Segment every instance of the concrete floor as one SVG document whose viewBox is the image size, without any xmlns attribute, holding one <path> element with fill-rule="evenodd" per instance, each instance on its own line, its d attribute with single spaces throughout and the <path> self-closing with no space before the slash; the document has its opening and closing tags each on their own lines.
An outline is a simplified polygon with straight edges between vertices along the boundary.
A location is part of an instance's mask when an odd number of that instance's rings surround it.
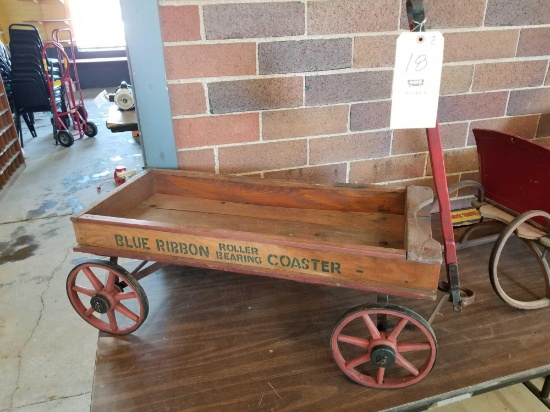
<svg viewBox="0 0 550 412">
<path fill-rule="evenodd" d="M 0 411 L 89 411 L 98 332 L 84 322 L 75 312 L 66 297 L 65 280 L 74 260 L 83 256 L 71 250 L 75 242 L 70 216 L 106 196 L 115 186 L 112 176 L 116 166 L 120 165 L 141 170 L 143 163 L 140 146 L 133 140 L 130 132 L 113 134 L 105 126 L 108 107 L 97 108 L 89 98 L 86 103 L 90 119 L 98 125 L 99 133 L 96 137 L 77 140 L 70 149 L 54 145 L 49 117 L 38 114 L 36 125 L 38 137 L 33 138 L 25 132 L 25 145 L 26 169 L 0 202 L 0 328 Z M 95 97 L 100 90 L 87 90 L 86 97 Z M 95 188 L 107 176 L 100 192 Z"/>
<path fill-rule="evenodd" d="M 116 165 L 124 165 L 129 169 L 141 169 L 143 162 L 140 146 L 133 140 L 129 132 L 114 134 L 106 129 L 105 122 L 108 106 L 98 109 L 89 98 L 86 104 L 92 120 L 98 125 L 99 133 L 97 137 L 78 140 L 71 148 L 55 147 L 48 116 L 37 117 L 38 137 L 33 139 L 26 132 L 25 143 L 26 169 L 0 203 L 0 411 L 40 412 L 57 411 L 89 411 L 98 332 L 79 317 L 72 308 L 65 294 L 65 278 L 74 265 L 74 260 L 84 256 L 71 250 L 75 242 L 70 216 L 104 197 L 115 188 L 112 175 Z M 525 411 L 546 410 L 522 384 L 510 387 L 437 409 L 443 412 L 475 410 L 506 411 Z M 94 97 L 100 90 L 87 90 L 85 96 Z M 101 193 L 95 188 L 106 177 Z M 536 383 L 542 386 L 542 378 Z"/>
</svg>

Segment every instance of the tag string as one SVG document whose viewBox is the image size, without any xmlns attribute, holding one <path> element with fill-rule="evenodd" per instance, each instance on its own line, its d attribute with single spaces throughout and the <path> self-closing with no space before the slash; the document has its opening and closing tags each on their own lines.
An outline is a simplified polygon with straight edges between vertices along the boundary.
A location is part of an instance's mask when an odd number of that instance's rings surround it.
<svg viewBox="0 0 550 412">
<path fill-rule="evenodd" d="M 419 32 L 425 31 L 424 28 L 424 26 L 426 22 L 426 17 L 422 22 L 418 22 L 414 20 L 413 21 L 414 24 L 412 32 L 413 31 L 421 31 Z M 420 30 L 417 30 L 418 29 Z"/>
</svg>

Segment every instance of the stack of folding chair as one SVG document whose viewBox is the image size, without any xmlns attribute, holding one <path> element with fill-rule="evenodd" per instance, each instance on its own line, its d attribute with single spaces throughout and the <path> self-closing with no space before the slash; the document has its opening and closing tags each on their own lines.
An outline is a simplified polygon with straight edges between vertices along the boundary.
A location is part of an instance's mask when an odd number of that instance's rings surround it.
<svg viewBox="0 0 550 412">
<path fill-rule="evenodd" d="M 54 86 L 55 103 L 50 101 L 50 95 L 43 64 L 48 65 L 48 71 L 53 77 L 52 81 L 59 80 L 59 62 L 55 59 L 49 58 L 43 63 L 42 58 L 43 43 L 39 33 L 35 26 L 27 24 L 12 24 L 9 28 L 11 60 L 11 89 L 15 108 L 14 112 L 16 127 L 23 147 L 23 141 L 21 123 L 22 116 L 32 136 L 36 138 L 36 132 L 34 126 L 34 112 L 52 112 L 52 110 L 65 111 L 64 94 L 61 86 Z"/>
</svg>

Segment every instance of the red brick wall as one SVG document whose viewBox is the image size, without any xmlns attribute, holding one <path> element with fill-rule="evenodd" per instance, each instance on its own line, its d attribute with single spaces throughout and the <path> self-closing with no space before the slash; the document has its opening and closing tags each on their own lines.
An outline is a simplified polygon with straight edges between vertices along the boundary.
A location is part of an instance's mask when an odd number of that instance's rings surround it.
<svg viewBox="0 0 550 412">
<path fill-rule="evenodd" d="M 431 175 L 424 130 L 390 131 L 389 125 L 392 72 L 396 36 L 406 27 L 405 0 L 318 0 L 296 1 L 268 0 L 159 0 L 171 106 L 180 168 L 226 174 L 247 174 L 315 182 L 403 183 L 430 184 Z M 477 158 L 471 129 L 475 127 L 493 128 L 548 142 L 550 134 L 550 6 L 541 0 L 469 0 L 458 4 L 453 0 L 425 0 L 428 28 L 442 30 L 446 41 L 439 112 L 449 183 L 476 176 Z"/>
</svg>

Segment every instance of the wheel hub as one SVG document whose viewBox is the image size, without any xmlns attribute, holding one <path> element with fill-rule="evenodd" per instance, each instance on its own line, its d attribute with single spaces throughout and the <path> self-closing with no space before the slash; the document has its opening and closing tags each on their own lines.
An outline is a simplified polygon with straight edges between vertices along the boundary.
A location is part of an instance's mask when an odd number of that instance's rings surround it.
<svg viewBox="0 0 550 412">
<path fill-rule="evenodd" d="M 375 366 L 384 368 L 392 366 L 395 362 L 396 358 L 396 354 L 394 349 L 390 346 L 381 344 L 381 345 L 374 346 L 371 352 L 371 361 Z"/>
<path fill-rule="evenodd" d="M 107 312 L 110 308 L 110 304 L 107 298 L 104 297 L 100 295 L 95 295 L 97 296 L 92 297 L 90 301 L 91 308 L 92 307 L 93 307 L 95 311 L 101 314 L 103 314 Z"/>
</svg>

